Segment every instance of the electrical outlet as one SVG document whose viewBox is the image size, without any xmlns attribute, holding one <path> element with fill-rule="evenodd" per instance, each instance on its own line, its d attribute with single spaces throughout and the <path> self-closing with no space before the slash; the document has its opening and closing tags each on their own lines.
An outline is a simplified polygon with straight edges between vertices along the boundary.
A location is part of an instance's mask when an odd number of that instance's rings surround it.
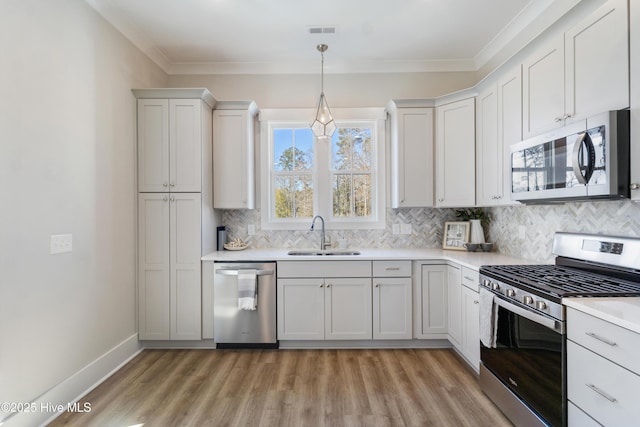
<svg viewBox="0 0 640 427">
<path fill-rule="evenodd" d="M 392 233 L 395 235 L 400 234 L 400 225 L 398 224 L 393 224 L 392 227 Z"/>
<path fill-rule="evenodd" d="M 57 254 L 62 253 L 71 252 L 73 248 L 72 239 L 72 234 L 65 234 L 61 235 L 50 235 L 50 254 Z"/>
<path fill-rule="evenodd" d="M 248 235 L 255 235 L 256 231 L 255 225 L 253 224 L 249 224 L 248 227 Z"/>
<path fill-rule="evenodd" d="M 400 227 L 400 233 L 406 235 L 410 235 L 412 232 L 412 226 L 409 222 L 409 224 L 404 224 L 403 222 Z"/>
</svg>

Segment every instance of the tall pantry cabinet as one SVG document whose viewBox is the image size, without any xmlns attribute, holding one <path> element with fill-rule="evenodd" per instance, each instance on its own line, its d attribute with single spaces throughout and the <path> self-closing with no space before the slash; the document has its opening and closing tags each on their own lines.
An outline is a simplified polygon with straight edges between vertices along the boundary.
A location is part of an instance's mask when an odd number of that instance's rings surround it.
<svg viewBox="0 0 640 427">
<path fill-rule="evenodd" d="M 202 336 L 201 256 L 214 250 L 217 221 L 213 211 L 212 138 L 212 109 L 216 101 L 207 89 L 142 89 L 132 91 L 137 98 L 138 200 L 138 327 L 140 340 L 200 340 Z"/>
</svg>

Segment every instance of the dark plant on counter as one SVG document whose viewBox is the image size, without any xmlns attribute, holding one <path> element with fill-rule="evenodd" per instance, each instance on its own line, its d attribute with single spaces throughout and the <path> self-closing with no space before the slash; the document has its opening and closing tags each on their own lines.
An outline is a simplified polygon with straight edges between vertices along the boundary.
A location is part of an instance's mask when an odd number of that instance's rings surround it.
<svg viewBox="0 0 640 427">
<path fill-rule="evenodd" d="M 468 221 L 474 219 L 479 219 L 483 227 L 484 227 L 490 224 L 492 220 L 488 212 L 486 212 L 482 207 L 475 208 L 455 209 L 455 216 L 462 221 Z"/>
</svg>

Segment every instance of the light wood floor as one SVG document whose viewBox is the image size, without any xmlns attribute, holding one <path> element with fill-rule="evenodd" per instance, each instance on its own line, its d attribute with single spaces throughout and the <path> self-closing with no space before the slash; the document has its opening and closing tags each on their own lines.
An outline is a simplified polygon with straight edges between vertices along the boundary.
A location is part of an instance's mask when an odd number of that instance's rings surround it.
<svg viewBox="0 0 640 427">
<path fill-rule="evenodd" d="M 89 413 L 64 413 L 50 425 L 55 426 L 131 426 L 144 423 L 145 427 L 158 426 L 450 426 L 507 426 L 511 425 L 480 390 L 476 378 L 451 350 L 411 349 L 359 350 L 146 350 L 82 399 L 92 405 Z"/>
</svg>

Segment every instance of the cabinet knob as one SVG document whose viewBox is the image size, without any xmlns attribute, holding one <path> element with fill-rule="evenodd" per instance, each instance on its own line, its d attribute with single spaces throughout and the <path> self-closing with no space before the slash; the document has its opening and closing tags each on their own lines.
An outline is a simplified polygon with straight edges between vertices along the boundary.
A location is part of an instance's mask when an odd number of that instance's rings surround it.
<svg viewBox="0 0 640 427">
<path fill-rule="evenodd" d="M 175 202 L 175 198 L 173 197 L 171 197 L 170 200 L 171 202 Z"/>
<path fill-rule="evenodd" d="M 479 304 L 479 300 L 474 300 L 473 303 L 475 304 Z"/>
<path fill-rule="evenodd" d="M 165 182 L 161 185 L 163 185 L 163 187 L 167 187 L 169 185 Z"/>
<path fill-rule="evenodd" d="M 322 288 L 325 286 L 322 284 L 320 284 L 319 287 Z"/>
<path fill-rule="evenodd" d="M 630 189 L 632 190 L 636 190 L 640 189 L 640 183 L 633 183 L 630 185 Z"/>
<path fill-rule="evenodd" d="M 167 196 L 163 197 L 163 201 L 165 201 L 165 202 L 169 199 L 166 197 Z"/>
<path fill-rule="evenodd" d="M 327 288 L 331 287 L 331 284 L 327 284 Z"/>
<path fill-rule="evenodd" d="M 563 119 L 567 119 L 572 117 L 573 116 L 569 114 L 565 114 L 563 117 Z"/>
<path fill-rule="evenodd" d="M 378 284 L 376 284 L 375 287 L 377 288 L 381 285 Z"/>
<path fill-rule="evenodd" d="M 555 117 L 554 120 L 556 123 L 561 122 L 563 119 L 560 117 Z"/>
<path fill-rule="evenodd" d="M 175 185 L 172 181 L 170 184 L 170 187 L 174 187 Z"/>
</svg>

